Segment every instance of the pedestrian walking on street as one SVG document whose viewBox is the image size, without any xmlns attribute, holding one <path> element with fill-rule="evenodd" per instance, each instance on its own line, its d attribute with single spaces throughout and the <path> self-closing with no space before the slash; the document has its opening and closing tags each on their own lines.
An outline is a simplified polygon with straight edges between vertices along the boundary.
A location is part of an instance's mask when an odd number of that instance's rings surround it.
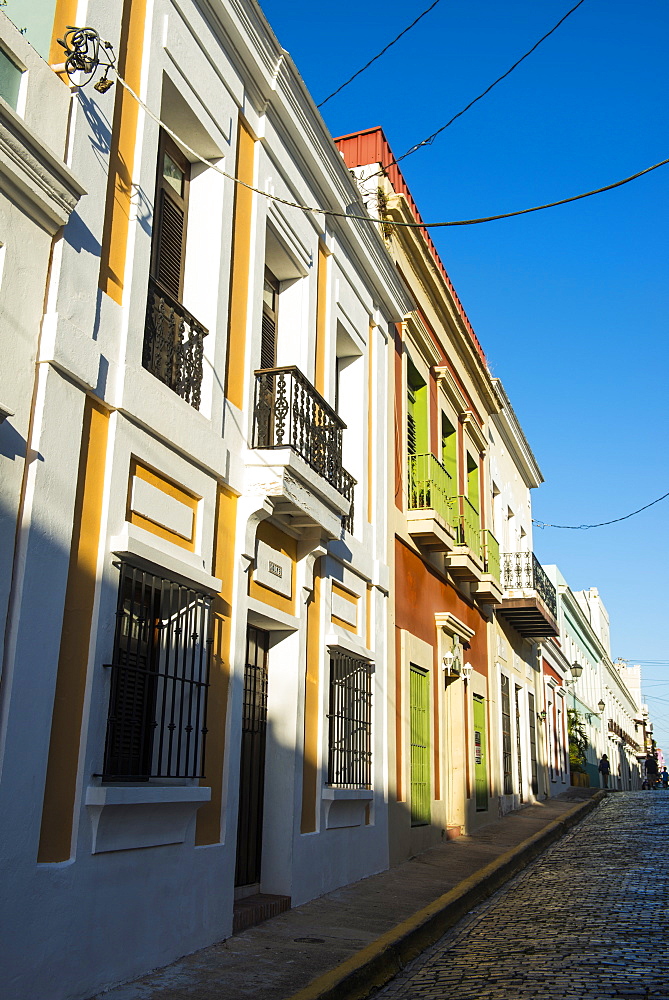
<svg viewBox="0 0 669 1000">
<path fill-rule="evenodd" d="M 656 758 L 654 754 L 648 753 L 645 763 L 645 768 L 646 776 L 650 789 L 654 790 L 656 786 L 658 778 L 658 766 Z"/>
<path fill-rule="evenodd" d="M 669 772 L 665 766 L 661 773 L 661 777 L 663 788 L 665 789 L 669 788 Z"/>
<path fill-rule="evenodd" d="M 604 789 L 609 787 L 610 763 L 607 754 L 603 754 L 599 763 L 599 771 L 602 775 Z"/>
</svg>

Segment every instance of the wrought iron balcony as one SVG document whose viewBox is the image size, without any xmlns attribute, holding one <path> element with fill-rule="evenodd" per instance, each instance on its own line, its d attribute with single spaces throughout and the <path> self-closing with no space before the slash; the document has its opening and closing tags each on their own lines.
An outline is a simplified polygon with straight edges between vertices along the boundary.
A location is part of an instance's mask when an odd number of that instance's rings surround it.
<svg viewBox="0 0 669 1000">
<path fill-rule="evenodd" d="M 533 552 L 517 552 L 502 554 L 502 583 L 506 593 L 501 612 L 521 635 L 538 638 L 558 635 L 557 616 L 557 595 L 555 589 Z"/>
<path fill-rule="evenodd" d="M 256 370 L 253 439 L 253 447 L 260 449 L 292 449 L 319 475 L 344 497 L 353 501 L 353 491 L 356 481 L 342 466 L 342 436 L 346 425 L 300 371 L 296 366 Z"/>
<path fill-rule="evenodd" d="M 342 486 L 340 490 L 345 499 L 350 500 L 350 506 L 349 513 L 346 517 L 342 518 L 342 525 L 345 531 L 353 534 L 354 528 L 354 490 L 356 481 L 349 473 L 342 469 Z"/>
<path fill-rule="evenodd" d="M 192 406 L 199 410 L 201 399 L 201 386 L 203 374 L 203 340 L 208 332 L 186 309 L 154 280 L 150 278 L 146 313 L 142 365 L 156 377 Z"/>
</svg>

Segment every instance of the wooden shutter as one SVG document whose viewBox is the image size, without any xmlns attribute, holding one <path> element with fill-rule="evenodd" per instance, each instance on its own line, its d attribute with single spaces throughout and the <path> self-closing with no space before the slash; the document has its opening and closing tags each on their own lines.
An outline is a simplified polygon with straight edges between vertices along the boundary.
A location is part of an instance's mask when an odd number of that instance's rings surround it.
<svg viewBox="0 0 669 1000">
<path fill-rule="evenodd" d="M 185 256 L 190 165 L 174 142 L 162 132 L 159 145 L 151 269 L 151 276 L 178 302 L 182 301 Z M 177 184 L 174 177 L 170 180 L 166 175 L 166 163 L 171 163 L 182 173 L 181 183 Z"/>
<path fill-rule="evenodd" d="M 277 330 L 279 282 L 267 267 L 265 271 L 263 306 L 260 368 L 269 369 L 276 367 L 276 342 Z"/>
<path fill-rule="evenodd" d="M 271 369 L 275 367 L 276 361 L 276 325 L 274 320 L 264 311 L 262 319 L 262 328 L 261 351 L 260 367 L 263 369 Z"/>
</svg>

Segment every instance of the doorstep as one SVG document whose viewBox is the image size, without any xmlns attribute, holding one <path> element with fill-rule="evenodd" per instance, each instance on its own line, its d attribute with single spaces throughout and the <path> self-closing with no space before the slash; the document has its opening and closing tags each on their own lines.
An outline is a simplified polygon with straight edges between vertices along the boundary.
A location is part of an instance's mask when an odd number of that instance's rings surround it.
<svg viewBox="0 0 669 1000">
<path fill-rule="evenodd" d="M 233 935 L 246 930 L 289 910 L 291 906 L 291 897 L 287 896 L 260 893 L 235 900 L 233 915 Z"/>
</svg>

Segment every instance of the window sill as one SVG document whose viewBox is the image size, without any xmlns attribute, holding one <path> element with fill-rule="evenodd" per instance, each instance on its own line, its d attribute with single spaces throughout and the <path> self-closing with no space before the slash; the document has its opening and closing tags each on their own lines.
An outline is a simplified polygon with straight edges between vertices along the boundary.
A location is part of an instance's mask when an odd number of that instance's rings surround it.
<svg viewBox="0 0 669 1000">
<path fill-rule="evenodd" d="M 371 800 L 375 797 L 373 789 L 362 789 L 331 787 L 324 787 L 321 797 L 325 800 L 337 801 L 336 800 Z"/>
<path fill-rule="evenodd" d="M 181 843 L 185 841 L 199 808 L 211 798 L 211 788 L 195 785 L 178 786 L 174 785 L 101 785 L 87 787 L 86 804 L 92 823 L 92 854 Z"/>
<path fill-rule="evenodd" d="M 336 829 L 356 827 L 362 827 L 369 824 L 374 793 L 373 789 L 365 789 L 325 787 L 322 791 L 325 813 L 325 829 Z"/>
</svg>

